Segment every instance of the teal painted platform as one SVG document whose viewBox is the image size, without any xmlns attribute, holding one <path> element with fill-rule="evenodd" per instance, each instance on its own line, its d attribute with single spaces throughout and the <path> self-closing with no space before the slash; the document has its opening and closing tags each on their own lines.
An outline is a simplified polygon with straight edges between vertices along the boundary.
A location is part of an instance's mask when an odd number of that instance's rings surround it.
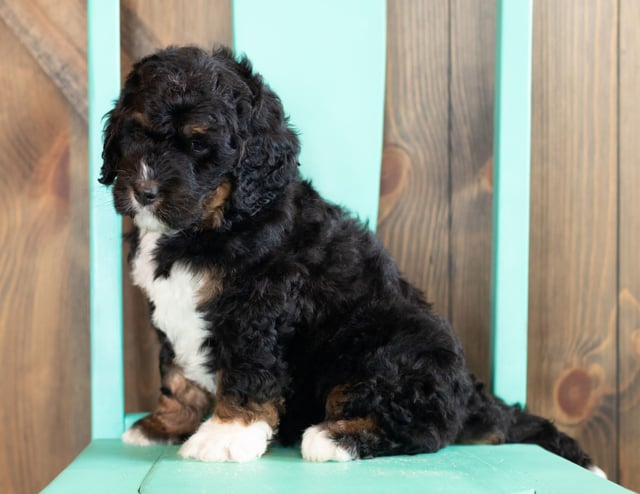
<svg viewBox="0 0 640 494">
<path fill-rule="evenodd" d="M 282 493 L 326 494 L 363 493 L 496 494 L 551 494 L 594 493 L 619 494 L 632 492 L 597 476 L 536 446 L 526 445 L 482 446 L 451 446 L 435 454 L 391 457 L 345 463 L 311 463 L 302 460 L 297 448 L 273 448 L 261 459 L 247 463 L 205 463 L 183 459 L 177 456 L 178 446 L 137 447 L 122 444 L 119 440 L 94 440 L 72 465 L 67 469 L 43 492 L 47 494 L 106 494 L 136 492 L 143 494 L 170 493 L 190 494 L 212 492 L 217 494 Z"/>
<path fill-rule="evenodd" d="M 95 186 L 100 166 L 102 115 L 108 110 L 119 90 L 119 0 L 88 0 L 90 120 L 92 260 L 91 270 L 92 288 L 92 444 L 43 491 L 47 494 L 180 493 L 378 493 L 465 493 L 610 494 L 630 492 L 537 447 L 524 445 L 450 447 L 436 454 L 338 463 L 315 464 L 302 461 L 298 449 L 273 448 L 262 460 L 244 464 L 213 464 L 179 459 L 176 446 L 138 447 L 102 437 L 119 437 L 123 429 L 123 400 L 120 221 L 108 204 L 107 191 Z M 304 171 L 328 197 L 342 203 L 375 225 L 379 187 L 384 85 L 385 1 L 377 0 L 300 2 L 293 0 L 234 0 L 234 36 L 236 48 L 250 52 L 256 66 L 273 84 L 302 134 Z M 526 257 L 527 179 L 516 201 L 502 195 L 496 205 L 520 226 L 522 246 L 514 243 L 511 226 L 499 227 L 510 235 L 498 235 L 494 261 L 509 259 L 508 269 L 495 268 L 494 299 L 503 301 L 494 305 L 495 368 L 500 376 L 515 377 L 505 384 L 496 381 L 496 390 L 510 401 L 524 402 L 526 395 Z M 500 2 L 499 40 L 510 39 L 498 56 L 497 97 L 506 112 L 499 113 L 496 173 L 509 173 L 519 180 L 528 177 L 528 142 L 515 139 L 529 134 L 528 110 L 529 72 L 519 67 L 530 62 L 530 1 Z M 340 72 L 339 86 L 314 102 L 307 97 L 311 81 L 323 88 L 333 88 L 335 71 Z M 361 120 L 354 122 L 344 120 L 344 107 Z M 519 143 L 512 154 L 499 143 Z M 500 299 L 500 293 L 520 295 L 516 305 L 511 297 Z M 285 37 L 281 47 L 272 47 L 279 33 Z M 501 68 L 509 69 L 509 78 L 501 79 Z M 330 40 L 324 36 L 327 24 L 332 27 Z M 302 61 L 290 71 L 288 60 Z M 511 57 L 522 61 L 514 71 Z M 497 176 L 496 188 L 508 182 Z M 286 46 L 294 50 L 288 58 L 283 50 Z M 296 44 L 289 44 L 294 27 Z M 514 105 L 505 95 L 516 94 Z M 344 91 L 344 87 L 356 88 L 355 94 Z M 510 267 L 515 261 L 522 270 L 516 271 Z M 301 106 L 311 102 L 320 108 Z M 363 134 L 355 138 L 355 127 Z"/>
</svg>

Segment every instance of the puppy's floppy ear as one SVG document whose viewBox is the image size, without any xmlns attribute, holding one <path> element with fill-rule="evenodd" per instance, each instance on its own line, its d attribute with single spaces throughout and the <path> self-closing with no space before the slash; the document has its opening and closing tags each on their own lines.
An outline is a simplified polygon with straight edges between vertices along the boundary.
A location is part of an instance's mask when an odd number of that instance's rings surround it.
<svg viewBox="0 0 640 494">
<path fill-rule="evenodd" d="M 104 138 L 104 142 L 102 155 L 103 163 L 101 170 L 101 175 L 99 182 L 105 185 L 112 185 L 117 175 L 117 164 L 121 157 L 121 153 L 119 145 L 119 138 L 122 128 L 122 123 L 127 113 L 127 108 L 131 108 L 136 93 L 140 88 L 140 72 L 146 63 L 155 61 L 158 57 L 155 53 L 142 59 L 135 63 L 131 71 L 128 75 L 118 100 L 112 110 L 105 115 L 106 121 L 103 134 Z"/>
<path fill-rule="evenodd" d="M 106 115 L 107 121 L 104 132 L 104 143 L 102 155 L 103 163 L 101 170 L 101 175 L 98 181 L 104 185 L 111 185 L 113 184 L 117 174 L 116 169 L 119 156 L 119 151 L 117 147 L 116 139 L 118 123 L 118 119 L 116 115 L 116 110 L 112 110 Z"/>
<path fill-rule="evenodd" d="M 251 65 L 244 58 L 240 63 L 244 72 L 245 80 L 252 92 L 254 97 L 249 108 L 246 99 L 237 103 L 238 118 L 246 120 L 246 129 L 248 137 L 244 144 L 242 157 L 238 171 L 238 179 L 234 196 L 238 207 L 252 215 L 276 197 L 297 174 L 298 156 L 300 147 L 297 135 L 289 126 L 282 107 L 281 101 L 263 81 L 261 76 L 252 74 Z"/>
</svg>

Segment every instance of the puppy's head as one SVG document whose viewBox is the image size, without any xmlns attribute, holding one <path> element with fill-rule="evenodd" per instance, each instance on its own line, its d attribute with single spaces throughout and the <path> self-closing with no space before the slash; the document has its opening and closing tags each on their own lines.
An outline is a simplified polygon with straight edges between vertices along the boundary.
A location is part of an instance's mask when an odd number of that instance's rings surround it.
<svg viewBox="0 0 640 494">
<path fill-rule="evenodd" d="M 247 59 L 236 61 L 228 49 L 220 49 L 210 53 L 194 47 L 172 47 L 140 60 L 128 76 L 115 108 L 108 114 L 100 182 L 113 187 L 116 210 L 121 214 L 132 216 L 140 228 L 151 230 L 183 230 L 193 228 L 218 228 L 254 215 L 274 200 L 297 174 L 298 139 L 288 125 L 279 99 L 252 70 Z"/>
</svg>

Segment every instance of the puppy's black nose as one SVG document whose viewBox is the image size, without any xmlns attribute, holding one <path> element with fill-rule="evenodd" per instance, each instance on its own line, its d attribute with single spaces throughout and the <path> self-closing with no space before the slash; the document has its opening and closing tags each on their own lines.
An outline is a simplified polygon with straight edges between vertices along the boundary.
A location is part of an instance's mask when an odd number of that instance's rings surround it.
<svg viewBox="0 0 640 494">
<path fill-rule="evenodd" d="M 157 197 L 159 192 L 157 184 L 155 182 L 147 181 L 143 181 L 134 186 L 134 191 L 133 189 L 135 199 L 143 206 L 149 205 L 155 201 Z"/>
</svg>

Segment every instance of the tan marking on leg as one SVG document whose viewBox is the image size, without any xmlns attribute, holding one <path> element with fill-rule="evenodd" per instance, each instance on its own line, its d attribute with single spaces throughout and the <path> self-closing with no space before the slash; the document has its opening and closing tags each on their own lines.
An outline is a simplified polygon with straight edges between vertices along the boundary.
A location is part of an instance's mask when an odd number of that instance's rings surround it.
<svg viewBox="0 0 640 494">
<path fill-rule="evenodd" d="M 252 402 L 248 402 L 241 405 L 236 399 L 218 394 L 216 399 L 216 403 L 214 411 L 214 418 L 223 422 L 238 421 L 242 422 L 247 425 L 255 422 L 262 421 L 268 424 L 275 431 L 279 423 L 279 417 L 284 408 L 282 399 L 272 401 L 263 403 Z"/>
<path fill-rule="evenodd" d="M 210 412 L 213 404 L 213 398 L 211 394 L 194 382 L 186 378 L 178 367 L 174 366 L 170 368 L 164 377 L 162 383 L 168 393 L 160 396 L 155 409 L 151 414 L 138 421 L 134 426 L 141 428 L 144 434 L 151 440 L 173 443 L 179 443 L 195 432 L 203 418 Z"/>
<path fill-rule="evenodd" d="M 245 424 L 249 424 L 259 421 L 264 421 L 275 431 L 279 423 L 279 415 L 284 412 L 284 399 L 282 398 L 263 403 L 258 403 L 253 401 L 249 401 L 241 404 L 238 398 L 225 395 L 223 390 L 222 379 L 223 370 L 219 370 L 216 375 L 217 380 L 215 406 L 212 419 L 224 422 L 235 421 L 239 421 Z"/>
<path fill-rule="evenodd" d="M 338 385 L 331 389 L 326 399 L 325 405 L 326 413 L 326 420 L 336 420 L 343 416 L 343 411 L 344 403 L 348 401 L 349 398 L 347 385 Z"/>
<path fill-rule="evenodd" d="M 369 417 L 358 418 L 329 421 L 319 425 L 324 427 L 332 436 L 339 435 L 357 435 L 363 432 L 370 432 L 377 429 L 377 424 L 373 419 Z"/>
<path fill-rule="evenodd" d="M 475 445 L 481 445 L 485 444 L 494 445 L 501 444 L 505 443 L 505 437 L 503 433 L 499 431 L 489 431 L 477 437 L 473 437 L 463 438 L 456 441 L 456 444 Z"/>
</svg>

